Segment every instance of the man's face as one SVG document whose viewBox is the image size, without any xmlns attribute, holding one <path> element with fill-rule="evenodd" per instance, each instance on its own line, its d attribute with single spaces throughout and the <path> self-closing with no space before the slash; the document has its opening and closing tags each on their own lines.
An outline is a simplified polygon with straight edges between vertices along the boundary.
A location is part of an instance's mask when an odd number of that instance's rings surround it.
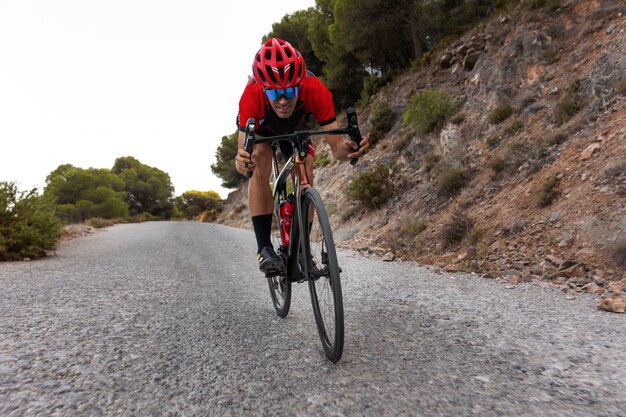
<svg viewBox="0 0 626 417">
<path fill-rule="evenodd" d="M 295 97 L 291 99 L 286 99 L 283 95 L 277 100 L 269 100 L 272 107 L 278 116 L 283 119 L 289 118 L 293 113 L 298 99 L 299 98 Z"/>
</svg>

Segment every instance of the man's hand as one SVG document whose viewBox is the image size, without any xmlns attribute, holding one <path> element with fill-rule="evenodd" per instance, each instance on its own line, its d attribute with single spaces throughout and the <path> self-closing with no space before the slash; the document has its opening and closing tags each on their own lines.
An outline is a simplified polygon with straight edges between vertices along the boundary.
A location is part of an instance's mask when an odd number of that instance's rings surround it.
<svg viewBox="0 0 626 417">
<path fill-rule="evenodd" d="M 248 172 L 253 171 L 255 167 L 255 165 L 252 161 L 251 155 L 242 148 L 239 148 L 235 160 L 235 168 L 240 174 L 244 175 Z"/>
<path fill-rule="evenodd" d="M 353 140 L 347 139 L 346 141 L 351 149 L 356 152 L 349 153 L 346 155 L 348 159 L 357 158 L 361 158 L 366 154 L 369 147 L 369 143 L 367 135 L 364 135 L 361 140 L 360 145 L 357 145 Z M 357 149 L 358 146 L 358 151 Z"/>
</svg>

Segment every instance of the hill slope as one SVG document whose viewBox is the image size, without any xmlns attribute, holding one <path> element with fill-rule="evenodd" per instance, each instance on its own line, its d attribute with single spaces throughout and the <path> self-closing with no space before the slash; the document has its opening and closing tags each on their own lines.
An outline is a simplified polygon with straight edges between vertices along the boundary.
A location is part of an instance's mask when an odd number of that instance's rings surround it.
<svg viewBox="0 0 626 417">
<path fill-rule="evenodd" d="M 609 292 L 620 293 L 626 285 L 626 7 L 622 1 L 561 1 L 561 8 L 529 10 L 523 4 L 507 13 L 492 18 L 445 47 L 435 50 L 413 70 L 400 75 L 370 99 L 370 105 L 359 113 L 364 132 L 373 129 L 368 119 L 376 106 L 389 105 L 396 117 L 392 129 L 380 136 L 373 150 L 354 169 L 348 164 L 332 164 L 316 169 L 316 182 L 332 216 L 338 245 L 394 258 L 437 264 L 449 270 L 473 271 L 514 284 L 525 281 L 551 281 L 567 291 Z M 462 101 L 462 110 L 439 130 L 423 135 L 401 120 L 413 95 L 428 90 L 441 90 Z M 352 177 L 379 164 L 386 166 L 395 193 L 382 209 L 365 212 L 343 197 Z M 230 194 L 220 222 L 245 227 L 250 227 L 243 189 Z M 466 183 L 458 190 L 445 189 L 446 173 L 460 171 Z M 326 151 L 326 144 L 318 144 L 318 153 Z"/>
</svg>

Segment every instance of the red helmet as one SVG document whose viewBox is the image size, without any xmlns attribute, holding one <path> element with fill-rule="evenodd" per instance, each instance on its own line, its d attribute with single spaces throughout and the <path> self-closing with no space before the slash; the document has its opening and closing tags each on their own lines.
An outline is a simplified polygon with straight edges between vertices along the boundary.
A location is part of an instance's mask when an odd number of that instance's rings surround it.
<svg viewBox="0 0 626 417">
<path fill-rule="evenodd" d="M 275 38 L 271 38 L 265 42 L 255 56 L 252 67 L 254 76 L 256 82 L 264 87 L 272 89 L 280 89 L 297 86 L 306 76 L 306 69 L 304 60 L 299 51 L 294 48 L 291 44 L 281 39 Z"/>
</svg>

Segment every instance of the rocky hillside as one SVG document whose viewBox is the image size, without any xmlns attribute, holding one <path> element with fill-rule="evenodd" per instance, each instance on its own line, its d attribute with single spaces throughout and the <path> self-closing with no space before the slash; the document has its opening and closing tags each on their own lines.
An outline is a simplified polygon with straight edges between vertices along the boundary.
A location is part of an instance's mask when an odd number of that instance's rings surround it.
<svg viewBox="0 0 626 417">
<path fill-rule="evenodd" d="M 626 4 L 617 0 L 560 1 L 560 7 L 533 9 L 521 5 L 493 17 L 458 39 L 433 51 L 411 70 L 397 76 L 370 100 L 370 105 L 358 112 L 364 131 L 372 131 L 371 114 L 376 107 L 389 106 L 395 117 L 391 130 L 377 136 L 375 147 L 356 167 L 335 163 L 316 169 L 316 181 L 331 214 L 338 245 L 394 259 L 414 260 L 440 266 L 448 270 L 473 271 L 512 285 L 529 281 L 554 283 L 570 294 L 584 291 L 608 296 L 604 302 L 610 310 L 624 310 L 618 305 L 626 285 Z M 461 110 L 436 131 L 423 135 L 402 119 L 414 95 L 429 89 L 444 91 L 462 102 Z M 380 164 L 387 168 L 394 194 L 381 209 L 366 211 L 345 197 L 351 178 Z M 244 189 L 230 194 L 220 222 L 249 228 Z M 461 172 L 459 187 L 443 187 L 451 172 Z M 318 152 L 324 153 L 326 144 L 318 144 Z"/>
</svg>

